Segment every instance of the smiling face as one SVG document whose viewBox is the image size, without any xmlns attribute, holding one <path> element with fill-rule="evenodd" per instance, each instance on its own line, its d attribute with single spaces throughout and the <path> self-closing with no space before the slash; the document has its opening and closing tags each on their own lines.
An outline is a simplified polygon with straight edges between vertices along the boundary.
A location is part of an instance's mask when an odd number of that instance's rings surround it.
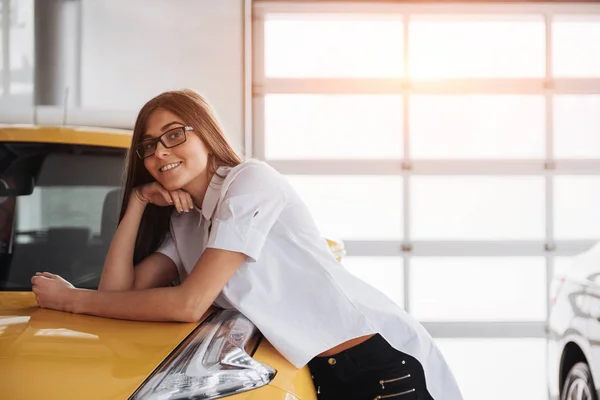
<svg viewBox="0 0 600 400">
<path fill-rule="evenodd" d="M 186 131 L 187 140 L 181 144 L 167 149 L 161 142 L 157 143 L 154 155 L 144 158 L 144 166 L 154 178 L 158 182 L 166 189 L 170 191 L 181 189 L 185 189 L 200 180 L 199 184 L 205 181 L 208 173 L 208 149 L 195 131 Z M 157 108 L 148 117 L 142 140 L 154 139 L 175 128 L 188 126 L 179 116 L 164 108 Z M 166 135 L 162 140 L 167 142 Z"/>
</svg>

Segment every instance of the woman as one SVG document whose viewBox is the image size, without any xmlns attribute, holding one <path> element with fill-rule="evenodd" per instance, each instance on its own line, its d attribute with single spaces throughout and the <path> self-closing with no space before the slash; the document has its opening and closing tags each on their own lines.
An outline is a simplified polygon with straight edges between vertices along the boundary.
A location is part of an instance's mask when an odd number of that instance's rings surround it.
<svg viewBox="0 0 600 400">
<path fill-rule="evenodd" d="M 44 272 L 31 278 L 39 307 L 99 316 L 143 321 L 198 321 L 212 304 L 225 308 L 235 308 L 248 317 L 279 352 L 298 368 L 308 364 L 320 399 L 378 399 L 461 400 L 460 392 L 441 354 L 426 331 L 413 319 L 381 293 L 349 273 L 334 259 L 305 206 L 286 180 L 267 164 L 253 160 L 244 162 L 233 151 L 207 102 L 192 90 L 165 92 L 148 102 L 141 110 L 135 124 L 128 164 L 120 222 L 108 252 L 98 291 L 77 289 L 58 276 Z"/>
</svg>

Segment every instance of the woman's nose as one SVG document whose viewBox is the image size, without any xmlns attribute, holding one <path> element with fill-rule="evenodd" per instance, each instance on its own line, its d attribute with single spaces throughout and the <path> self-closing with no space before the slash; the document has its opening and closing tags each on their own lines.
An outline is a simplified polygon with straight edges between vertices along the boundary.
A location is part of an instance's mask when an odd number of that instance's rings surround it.
<svg viewBox="0 0 600 400">
<path fill-rule="evenodd" d="M 164 146 L 161 142 L 158 142 L 156 145 L 155 154 L 160 157 L 164 157 L 170 154 L 170 153 L 169 149 Z"/>
</svg>

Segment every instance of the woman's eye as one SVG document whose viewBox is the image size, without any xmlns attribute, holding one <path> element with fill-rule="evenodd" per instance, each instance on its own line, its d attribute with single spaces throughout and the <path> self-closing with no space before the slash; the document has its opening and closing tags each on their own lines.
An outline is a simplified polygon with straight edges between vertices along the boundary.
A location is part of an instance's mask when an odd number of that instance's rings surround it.
<svg viewBox="0 0 600 400">
<path fill-rule="evenodd" d="M 168 136 L 167 134 L 169 140 L 170 139 L 176 139 L 180 137 L 181 136 L 181 132 L 179 131 L 173 131 L 175 132 L 171 132 Z"/>
<path fill-rule="evenodd" d="M 154 144 L 150 142 L 146 142 L 148 143 L 143 143 L 142 146 L 144 150 L 149 150 L 153 148 Z"/>
</svg>

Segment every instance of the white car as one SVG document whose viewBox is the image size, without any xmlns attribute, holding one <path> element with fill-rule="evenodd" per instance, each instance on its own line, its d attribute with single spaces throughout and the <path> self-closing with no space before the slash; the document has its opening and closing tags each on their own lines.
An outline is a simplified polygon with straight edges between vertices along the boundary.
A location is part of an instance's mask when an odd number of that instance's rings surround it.
<svg viewBox="0 0 600 400">
<path fill-rule="evenodd" d="M 548 326 L 548 392 L 551 400 L 597 400 L 600 396 L 600 242 L 588 251 L 576 257 L 567 272 L 554 278 L 553 303 Z"/>
</svg>

